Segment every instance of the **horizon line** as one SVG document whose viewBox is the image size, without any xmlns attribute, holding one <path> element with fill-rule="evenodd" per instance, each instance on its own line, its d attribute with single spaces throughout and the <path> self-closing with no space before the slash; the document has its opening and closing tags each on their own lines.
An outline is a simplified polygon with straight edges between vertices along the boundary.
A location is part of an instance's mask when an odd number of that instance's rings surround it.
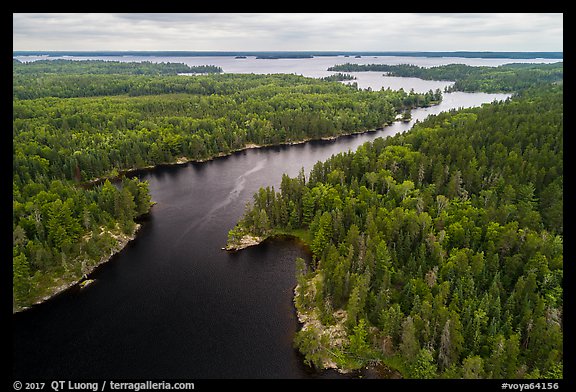
<svg viewBox="0 0 576 392">
<path fill-rule="evenodd" d="M 13 56 L 24 55 L 42 55 L 53 56 L 70 54 L 82 56 L 100 54 L 119 55 L 123 54 L 134 55 L 152 55 L 160 53 L 168 56 L 179 55 L 195 55 L 208 54 L 214 56 L 247 55 L 268 54 L 296 54 L 325 56 L 334 55 L 360 55 L 365 54 L 370 55 L 393 56 L 403 55 L 407 56 L 422 55 L 441 56 L 453 54 L 464 55 L 468 57 L 480 55 L 491 57 L 502 57 L 505 55 L 514 55 L 523 57 L 530 56 L 539 55 L 544 58 L 563 58 L 563 51 L 493 51 L 489 50 L 483 51 L 452 50 L 432 51 L 405 50 L 401 51 L 363 50 L 13 50 Z"/>
</svg>

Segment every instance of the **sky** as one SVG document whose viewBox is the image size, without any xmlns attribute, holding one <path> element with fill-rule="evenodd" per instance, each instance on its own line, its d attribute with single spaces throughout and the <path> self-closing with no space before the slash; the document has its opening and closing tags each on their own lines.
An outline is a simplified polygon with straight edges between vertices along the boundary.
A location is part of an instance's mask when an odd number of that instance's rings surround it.
<svg viewBox="0 0 576 392">
<path fill-rule="evenodd" d="M 42 13 L 13 13 L 13 50 L 58 50 L 75 51 L 114 50 L 254 51 L 519 51 L 563 51 L 563 13 L 557 13 L 374 13 L 66 13 L 62 14 Z"/>
</svg>

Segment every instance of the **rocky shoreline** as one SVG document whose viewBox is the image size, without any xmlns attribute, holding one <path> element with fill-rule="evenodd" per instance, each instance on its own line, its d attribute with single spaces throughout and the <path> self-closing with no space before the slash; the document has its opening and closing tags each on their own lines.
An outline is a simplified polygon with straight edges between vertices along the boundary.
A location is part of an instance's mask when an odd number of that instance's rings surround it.
<svg viewBox="0 0 576 392">
<path fill-rule="evenodd" d="M 369 132 L 375 132 L 382 128 L 377 128 L 352 133 L 323 137 L 316 139 L 309 138 L 304 140 L 284 142 L 276 144 L 264 145 L 258 145 L 253 143 L 247 144 L 242 148 L 236 149 L 226 153 L 222 152 L 213 156 L 203 159 L 193 159 L 185 157 L 178 157 L 174 161 L 151 166 L 123 170 L 119 172 L 117 176 L 109 176 L 99 177 L 85 182 L 80 185 L 88 187 L 96 185 L 108 179 L 110 180 L 117 179 L 125 175 L 143 170 L 151 170 L 159 166 L 166 165 L 183 165 L 191 162 L 200 163 L 231 155 L 234 153 L 252 149 L 271 147 L 285 145 L 296 145 L 305 143 L 316 140 L 333 140 L 340 137 Z M 81 284 L 86 278 L 90 274 L 99 266 L 109 261 L 115 254 L 120 252 L 128 243 L 136 238 L 136 234 L 142 225 L 137 224 L 132 234 L 126 236 L 122 235 L 114 237 L 118 240 L 118 244 L 114 247 L 109 255 L 102 258 L 99 262 L 94 265 L 80 278 L 75 278 L 71 280 L 63 279 L 57 284 L 45 295 L 28 306 L 13 308 L 13 313 L 23 311 L 33 306 L 40 304 L 65 291 L 74 286 Z M 233 252 L 257 245 L 264 241 L 268 237 L 261 237 L 246 235 L 237 243 L 233 244 L 228 244 L 222 249 L 228 251 Z"/>
<path fill-rule="evenodd" d="M 266 237 L 253 236 L 249 234 L 245 234 L 239 241 L 233 243 L 229 243 L 221 249 L 228 251 L 233 252 L 248 248 L 249 247 L 258 245 L 264 241 Z"/>
<path fill-rule="evenodd" d="M 76 277 L 65 279 L 67 278 L 59 278 L 61 282 L 50 289 L 48 293 L 28 306 L 23 307 L 13 308 L 13 313 L 17 313 L 29 309 L 34 306 L 41 304 L 47 301 L 61 293 L 77 285 L 84 287 L 88 284 L 82 286 L 83 282 L 89 281 L 89 285 L 93 280 L 88 278 L 97 268 L 111 260 L 113 256 L 122 251 L 128 244 L 136 238 L 136 234 L 141 229 L 141 224 L 136 223 L 133 232 L 127 235 L 122 233 L 118 234 L 110 234 L 118 243 L 110 250 L 110 254 L 104 256 L 96 263 L 88 267 L 88 269 L 80 278 Z"/>
<path fill-rule="evenodd" d="M 314 297 L 314 292 L 316 285 L 313 283 L 308 286 L 308 290 L 302 292 L 299 285 L 296 285 L 293 290 L 293 301 L 299 325 L 299 330 L 312 330 L 319 334 L 318 338 L 325 337 L 329 342 L 328 346 L 324 348 L 326 352 L 321 361 L 322 365 L 319 371 L 332 371 L 355 378 L 397 379 L 402 377 L 400 372 L 385 365 L 377 361 L 361 368 L 349 368 L 343 367 L 336 362 L 335 351 L 340 351 L 349 344 L 349 339 L 344 324 L 347 317 L 347 312 L 343 309 L 335 310 L 332 315 L 335 321 L 332 325 L 326 326 L 320 321 L 320 316 L 317 309 L 301 309 L 296 303 L 299 295 L 304 295 L 308 297 Z M 221 249 L 231 252 L 236 252 L 252 246 L 256 246 L 270 238 L 287 236 L 298 239 L 299 237 L 288 234 L 274 234 L 262 237 L 249 234 L 245 234 L 238 240 L 233 242 L 229 242 Z"/>
</svg>

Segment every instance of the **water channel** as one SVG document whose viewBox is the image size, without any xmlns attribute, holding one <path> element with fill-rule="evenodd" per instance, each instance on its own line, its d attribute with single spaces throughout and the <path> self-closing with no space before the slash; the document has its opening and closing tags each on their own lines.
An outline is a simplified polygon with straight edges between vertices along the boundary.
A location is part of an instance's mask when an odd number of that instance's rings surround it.
<svg viewBox="0 0 576 392">
<path fill-rule="evenodd" d="M 295 277 L 295 257 L 310 257 L 304 248 L 292 241 L 275 240 L 232 254 L 223 251 L 228 231 L 242 214 L 246 205 L 260 186 L 273 186 L 278 190 L 282 174 L 297 175 L 302 166 L 307 174 L 317 160 L 324 160 L 336 153 L 355 149 L 364 142 L 409 130 L 414 121 L 451 108 L 476 106 L 508 97 L 503 94 L 446 93 L 440 106 L 413 110 L 411 123 L 396 123 L 377 132 L 342 137 L 331 141 L 315 141 L 298 145 L 251 149 L 206 162 L 160 167 L 139 173 L 140 178 L 149 182 L 153 200 L 157 202 L 135 240 L 91 275 L 96 282 L 84 289 L 73 288 L 38 306 L 13 316 L 13 374 L 15 378 L 79 379 L 84 378 L 112 379 L 293 378 L 327 378 L 340 376 L 332 372 L 315 373 L 305 366 L 291 343 L 298 326 L 292 300 Z M 150 61 L 165 61 L 222 65 L 225 72 L 250 72 L 261 73 L 290 72 L 311 76 L 322 76 L 327 66 L 350 60 L 342 58 L 271 60 L 215 58 L 144 58 Z M 390 83 L 402 83 L 401 78 L 390 79 L 378 73 L 357 73 L 359 87 L 379 88 Z M 449 82 L 433 82 L 408 77 L 402 87 L 407 90 L 425 91 L 446 86 Z M 413 64 L 427 64 L 433 59 L 409 58 Z"/>
</svg>

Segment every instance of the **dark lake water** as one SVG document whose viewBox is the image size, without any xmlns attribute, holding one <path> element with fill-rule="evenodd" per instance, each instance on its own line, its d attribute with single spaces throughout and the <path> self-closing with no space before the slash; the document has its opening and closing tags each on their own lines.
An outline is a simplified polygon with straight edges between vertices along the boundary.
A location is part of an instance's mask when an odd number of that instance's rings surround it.
<svg viewBox="0 0 576 392">
<path fill-rule="evenodd" d="M 306 367 L 291 344 L 298 325 L 292 299 L 295 283 L 295 257 L 309 257 L 305 248 L 290 240 L 273 240 L 234 254 L 223 251 L 228 231 L 242 214 L 246 204 L 261 185 L 279 187 L 282 174 L 297 175 L 302 166 L 307 174 L 315 163 L 341 151 L 354 150 L 364 142 L 408 130 L 413 123 L 396 123 L 381 131 L 298 145 L 246 150 L 208 162 L 162 167 L 140 173 L 139 177 L 149 182 L 153 200 L 157 202 L 135 240 L 91 275 L 96 282 L 83 289 L 73 288 L 45 303 L 13 316 L 13 377 L 23 380 L 35 378 L 64 379 L 87 378 L 108 379 L 297 378 L 331 378 L 340 376 L 332 372 L 315 373 Z M 508 95 L 454 93 L 445 95 L 440 106 L 412 111 L 414 120 L 451 108 L 474 106 L 504 98 Z M 381 74 L 374 87 L 384 79 Z"/>
</svg>

